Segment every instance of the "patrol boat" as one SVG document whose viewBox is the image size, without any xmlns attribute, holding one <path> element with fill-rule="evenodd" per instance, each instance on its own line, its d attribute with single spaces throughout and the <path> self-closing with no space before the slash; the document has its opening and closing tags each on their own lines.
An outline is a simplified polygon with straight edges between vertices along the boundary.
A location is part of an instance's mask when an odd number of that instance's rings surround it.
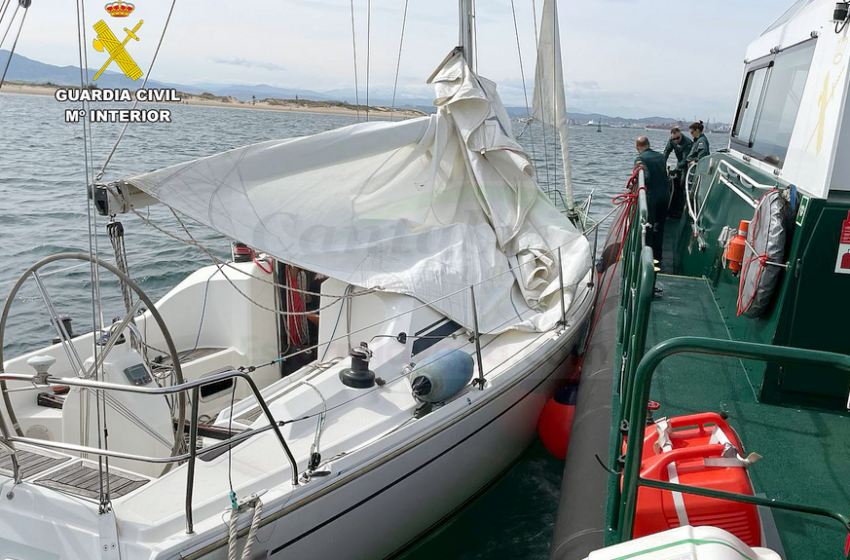
<svg viewBox="0 0 850 560">
<path fill-rule="evenodd" d="M 103 180 L 109 159 L 87 185 L 94 209 L 105 215 L 116 264 L 103 260 L 96 251 L 49 256 L 24 271 L 8 296 L 0 318 L 0 503 L 0 558 L 16 560 L 138 560 L 251 558 L 380 559 L 394 554 L 445 519 L 507 469 L 531 442 L 538 416 L 584 334 L 595 295 L 590 242 L 555 206 L 535 181 L 530 159 L 514 138 L 495 84 L 475 73 L 472 0 L 459 1 L 460 40 L 427 81 L 434 86 L 437 114 L 405 121 L 366 122 L 313 136 L 264 142 L 123 179 Z M 128 214 L 203 252 L 211 260 L 154 303 L 129 273 L 121 214 Z M 558 69 L 559 43 L 554 0 L 546 0 L 540 48 L 535 117 L 556 129 L 568 176 L 563 79 Z M 20 356 L 2 356 L 11 311 L 23 284 L 34 284 L 48 311 L 57 342 Z M 63 302 L 51 297 L 48 274 L 69 263 L 91 265 L 92 331 L 80 335 L 62 314 Z M 220 260 L 194 238 L 184 221 L 191 219 L 237 241 L 231 261 Z M 104 323 L 101 290 L 120 287 L 125 316 Z M 153 203 L 167 205 L 182 228 L 173 231 L 140 212 Z M 38 9 L 22 0 L 18 9 Z"/>
<path fill-rule="evenodd" d="M 850 467 L 848 396 L 850 389 L 850 174 L 850 114 L 847 110 L 850 49 L 847 3 L 828 0 L 798 0 L 748 47 L 733 128 L 727 147 L 699 161 L 688 178 L 686 215 L 667 224 L 664 262 L 656 263 L 643 235 L 648 225 L 642 170 L 637 169 L 627 191 L 616 200 L 622 207 L 599 262 L 599 297 L 582 376 L 551 555 L 552 560 L 659 559 L 703 559 L 822 560 L 847 558 L 850 511 L 847 477 Z M 654 285 L 664 290 L 654 297 Z"/>
</svg>

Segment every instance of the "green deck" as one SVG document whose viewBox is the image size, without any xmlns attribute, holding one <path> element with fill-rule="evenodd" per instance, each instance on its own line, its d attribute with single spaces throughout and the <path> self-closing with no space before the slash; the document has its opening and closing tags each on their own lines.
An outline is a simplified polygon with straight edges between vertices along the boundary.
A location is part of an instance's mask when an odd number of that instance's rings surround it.
<svg viewBox="0 0 850 560">
<path fill-rule="evenodd" d="M 756 399 L 761 379 L 753 379 L 740 360 L 707 355 L 691 356 L 673 356 L 663 363 L 654 377 L 651 394 L 663 407 L 655 415 L 674 416 L 706 411 L 727 412 L 730 423 L 739 434 L 748 452 L 756 452 L 765 457 L 749 469 L 756 492 L 777 499 L 832 508 L 850 514 L 850 416 L 763 404 Z M 678 335 L 730 339 L 721 310 L 706 279 L 662 274 L 656 279 L 664 294 L 653 299 L 650 316 L 647 348 Z M 842 558 L 846 534 L 837 522 L 804 514 L 773 510 L 773 516 L 788 560 Z"/>
</svg>

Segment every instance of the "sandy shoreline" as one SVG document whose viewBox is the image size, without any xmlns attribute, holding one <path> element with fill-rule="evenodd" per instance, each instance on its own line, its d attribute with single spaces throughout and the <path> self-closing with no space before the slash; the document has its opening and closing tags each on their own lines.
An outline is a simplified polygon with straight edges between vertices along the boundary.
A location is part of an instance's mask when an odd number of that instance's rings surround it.
<svg viewBox="0 0 850 560">
<path fill-rule="evenodd" d="M 353 107 L 313 101 L 301 101 L 277 99 L 269 99 L 259 100 L 254 103 L 240 101 L 231 97 L 227 98 L 210 95 L 181 94 L 183 100 L 182 104 L 242 109 L 264 110 L 289 112 L 354 116 L 367 114 L 365 108 L 358 110 Z M 58 86 L 42 84 L 32 84 L 8 82 L 3 85 L 0 93 L 53 96 Z M 368 110 L 371 117 L 413 118 L 422 116 L 426 114 L 418 110 L 402 109 L 396 109 L 392 111 L 386 107 L 372 107 Z"/>
</svg>

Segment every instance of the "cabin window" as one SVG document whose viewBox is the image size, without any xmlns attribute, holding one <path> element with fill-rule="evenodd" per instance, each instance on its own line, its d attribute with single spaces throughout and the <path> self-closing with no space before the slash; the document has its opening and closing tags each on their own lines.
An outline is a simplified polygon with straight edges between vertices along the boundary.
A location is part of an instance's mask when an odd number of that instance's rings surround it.
<svg viewBox="0 0 850 560">
<path fill-rule="evenodd" d="M 765 66 L 751 71 L 747 75 L 738 116 L 733 132 L 733 136 L 741 139 L 749 144 L 752 135 L 752 131 L 759 103 L 769 67 Z"/>
<path fill-rule="evenodd" d="M 766 161 L 781 164 L 785 159 L 813 56 L 815 41 L 809 41 L 778 54 L 770 75 L 752 145 L 753 150 L 764 157 Z"/>
<path fill-rule="evenodd" d="M 773 56 L 755 61 L 747 73 L 732 134 L 732 143 L 737 150 L 781 168 L 785 160 L 816 44 L 816 40 L 810 40 L 784 50 Z"/>
</svg>

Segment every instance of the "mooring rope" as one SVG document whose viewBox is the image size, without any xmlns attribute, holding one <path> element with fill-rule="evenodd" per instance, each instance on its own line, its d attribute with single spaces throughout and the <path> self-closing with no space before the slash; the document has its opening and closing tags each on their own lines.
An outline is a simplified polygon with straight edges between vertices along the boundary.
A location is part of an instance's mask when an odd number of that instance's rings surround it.
<svg viewBox="0 0 850 560">
<path fill-rule="evenodd" d="M 258 496 L 252 501 L 253 513 L 252 520 L 243 551 L 239 556 L 237 552 L 238 530 L 238 517 L 239 509 L 238 505 L 234 502 L 231 512 L 229 523 L 228 554 L 228 560 L 246 560 L 250 558 L 251 550 L 256 539 L 256 535 L 259 528 L 262 516 L 263 504 Z"/>
</svg>

